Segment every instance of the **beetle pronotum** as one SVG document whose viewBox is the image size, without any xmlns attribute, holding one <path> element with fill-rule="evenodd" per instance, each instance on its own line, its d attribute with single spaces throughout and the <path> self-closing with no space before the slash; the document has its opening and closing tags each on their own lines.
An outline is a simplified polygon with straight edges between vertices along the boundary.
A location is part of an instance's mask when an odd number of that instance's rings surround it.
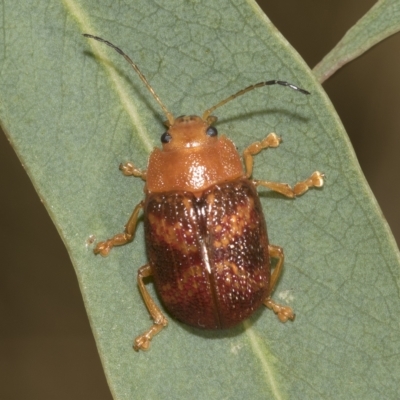
<svg viewBox="0 0 400 400">
<path fill-rule="evenodd" d="M 86 33 L 85 36 L 107 44 L 123 56 L 137 73 L 166 115 L 167 131 L 161 135 L 162 149 L 155 148 L 149 158 L 147 170 L 141 170 L 130 162 L 119 166 L 124 175 L 139 177 L 145 181 L 145 199 L 136 206 L 123 232 L 97 244 L 94 252 L 106 257 L 114 246 L 123 245 L 133 240 L 139 214 L 143 210 L 148 263 L 139 269 L 137 279 L 139 288 L 145 304 L 153 320 L 152 326 L 134 341 L 134 350 L 148 350 L 152 337 L 167 325 L 167 319 L 151 297 L 144 284 L 143 279 L 152 276 L 157 290 L 165 307 L 173 317 L 192 326 L 209 329 L 224 329 L 235 325 L 247 318 L 262 304 L 274 311 L 282 322 L 294 319 L 295 315 L 290 307 L 277 304 L 271 297 L 282 270 L 284 258 L 283 248 L 269 243 L 265 221 L 256 188 L 260 186 L 273 190 L 291 198 L 304 194 L 309 188 L 323 186 L 324 175 L 316 170 L 309 178 L 297 183 L 292 189 L 288 184 L 251 179 L 253 168 L 253 157 L 262 150 L 279 146 L 281 139 L 274 133 L 270 133 L 266 138 L 247 147 L 243 153 L 244 168 L 240 156 L 231 140 L 223 136 L 219 137 L 214 125 L 218 118 L 211 115 L 215 109 L 252 90 L 267 85 L 281 84 L 304 94 L 310 93 L 285 81 L 272 80 L 252 85 L 226 98 L 204 112 L 202 116 L 183 116 L 176 118 L 167 109 L 134 62 L 120 49 L 108 41 Z M 270 258 L 277 258 L 276 266 L 271 274 Z"/>
</svg>

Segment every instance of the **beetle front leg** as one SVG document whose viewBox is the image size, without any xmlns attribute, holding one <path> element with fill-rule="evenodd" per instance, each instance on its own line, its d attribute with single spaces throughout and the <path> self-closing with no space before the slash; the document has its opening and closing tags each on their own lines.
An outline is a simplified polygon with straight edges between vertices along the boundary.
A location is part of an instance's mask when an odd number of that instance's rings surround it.
<svg viewBox="0 0 400 400">
<path fill-rule="evenodd" d="M 151 267 L 148 263 L 139 269 L 137 279 L 140 291 L 146 306 L 154 322 L 150 329 L 135 339 L 133 347 L 135 351 L 144 350 L 148 350 L 150 343 L 151 339 L 169 323 L 159 308 L 155 303 L 147 290 L 143 281 L 144 278 L 152 276 L 153 274 Z"/>
<path fill-rule="evenodd" d="M 95 248 L 94 251 L 95 254 L 100 254 L 104 257 L 108 255 L 111 249 L 115 246 L 120 246 L 125 244 L 133 240 L 136 228 L 138 217 L 140 211 L 143 207 L 143 201 L 141 201 L 135 208 L 127 224 L 126 224 L 124 232 L 115 235 L 111 238 L 105 241 L 98 243 Z"/>
<path fill-rule="evenodd" d="M 254 161 L 253 156 L 257 154 L 262 150 L 271 147 L 273 148 L 278 147 L 282 139 L 274 133 L 270 133 L 266 138 L 259 142 L 255 142 L 246 148 L 243 153 L 243 158 L 245 166 L 246 174 L 246 178 L 250 178 L 252 174 Z"/>
<path fill-rule="evenodd" d="M 119 168 L 125 176 L 130 176 L 139 177 L 143 180 L 146 181 L 146 170 L 142 170 L 136 167 L 135 166 L 132 162 L 128 162 L 123 164 L 121 163 L 119 167 Z"/>
<path fill-rule="evenodd" d="M 270 257 L 279 259 L 271 276 L 271 278 L 269 294 L 266 300 L 264 300 L 264 305 L 268 308 L 274 311 L 274 312 L 278 317 L 281 322 L 285 322 L 290 319 L 291 320 L 295 320 L 295 315 L 291 307 L 281 305 L 272 300 L 271 297 L 273 291 L 279 278 L 283 268 L 284 256 L 283 250 L 281 247 L 273 245 L 268 245 Z"/>
<path fill-rule="evenodd" d="M 316 170 L 310 177 L 303 181 L 299 182 L 295 184 L 294 189 L 289 185 L 284 183 L 270 182 L 269 181 L 253 180 L 254 186 L 262 186 L 282 194 L 289 198 L 293 198 L 299 196 L 303 194 L 313 187 L 322 187 L 324 183 L 324 174 Z"/>
</svg>

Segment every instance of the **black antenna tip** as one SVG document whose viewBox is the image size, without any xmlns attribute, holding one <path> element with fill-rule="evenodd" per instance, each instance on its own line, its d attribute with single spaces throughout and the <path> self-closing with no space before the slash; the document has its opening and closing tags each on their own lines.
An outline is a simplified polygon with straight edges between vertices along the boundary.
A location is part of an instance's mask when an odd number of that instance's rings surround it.
<svg viewBox="0 0 400 400">
<path fill-rule="evenodd" d="M 300 92 L 307 95 L 311 94 L 311 93 L 304 89 L 298 87 L 293 84 L 290 83 L 285 81 L 275 80 L 272 80 L 265 82 L 265 85 L 270 85 L 279 84 L 279 85 L 288 87 L 292 89 Z"/>
<path fill-rule="evenodd" d="M 119 48 L 110 42 L 100 37 L 89 34 L 83 34 L 83 36 L 94 39 L 107 45 L 111 47 L 115 50 L 120 54 L 125 57 L 126 57 L 125 53 Z"/>
</svg>

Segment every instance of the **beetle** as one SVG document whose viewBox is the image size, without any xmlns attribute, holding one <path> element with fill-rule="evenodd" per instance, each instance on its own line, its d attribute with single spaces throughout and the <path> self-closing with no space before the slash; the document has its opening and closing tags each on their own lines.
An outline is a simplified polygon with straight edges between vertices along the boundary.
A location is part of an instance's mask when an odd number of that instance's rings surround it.
<svg viewBox="0 0 400 400">
<path fill-rule="evenodd" d="M 285 81 L 273 80 L 252 85 L 230 96 L 204 112 L 202 117 L 191 115 L 175 118 L 167 109 L 134 62 L 120 49 L 107 40 L 88 34 L 83 35 L 113 48 L 129 62 L 165 113 L 167 130 L 161 135 L 162 149 L 155 148 L 149 156 L 147 170 L 141 170 L 130 162 L 119 165 L 123 175 L 138 177 L 146 181 L 144 189 L 145 197 L 135 208 L 123 232 L 97 244 L 93 253 L 107 256 L 113 247 L 123 245 L 133 240 L 140 212 L 143 211 L 146 248 L 148 263 L 138 269 L 137 283 L 144 302 L 153 320 L 152 326 L 136 338 L 133 346 L 136 351 L 149 349 L 151 339 L 166 326 L 168 321 L 145 287 L 144 278 L 153 277 L 156 289 L 164 306 L 172 317 L 186 324 L 203 329 L 226 329 L 238 324 L 247 318 L 263 304 L 276 313 L 280 321 L 294 320 L 295 315 L 290 307 L 278 304 L 271 297 L 283 268 L 284 255 L 283 248 L 269 243 L 265 220 L 256 188 L 262 186 L 291 198 L 304 194 L 311 187 L 323 187 L 324 175 L 316 170 L 309 178 L 297 183 L 292 189 L 288 184 L 251 179 L 253 170 L 253 157 L 264 149 L 278 147 L 282 139 L 272 132 L 263 140 L 252 144 L 245 149 L 243 155 L 244 168 L 240 156 L 233 142 L 225 136 L 219 137 L 214 125 L 218 118 L 211 115 L 215 109 L 252 90 L 263 86 L 276 84 L 289 87 L 304 94 L 310 93 Z M 272 273 L 270 258 L 278 259 Z"/>
</svg>

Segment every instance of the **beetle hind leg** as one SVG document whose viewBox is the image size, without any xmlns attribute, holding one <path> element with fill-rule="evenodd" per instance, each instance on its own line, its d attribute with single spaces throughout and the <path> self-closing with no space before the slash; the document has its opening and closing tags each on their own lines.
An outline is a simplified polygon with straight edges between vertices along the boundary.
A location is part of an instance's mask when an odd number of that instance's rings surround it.
<svg viewBox="0 0 400 400">
<path fill-rule="evenodd" d="M 135 351 L 144 350 L 148 350 L 150 343 L 151 339 L 158 333 L 169 323 L 159 308 L 152 299 L 143 282 L 144 278 L 152 276 L 152 272 L 151 267 L 148 263 L 139 269 L 138 273 L 137 280 L 142 297 L 145 304 L 154 322 L 152 326 L 147 331 L 140 335 L 135 339 L 133 347 Z"/>
<path fill-rule="evenodd" d="M 268 245 L 269 253 L 272 258 L 277 258 L 278 261 L 271 276 L 270 289 L 268 297 L 264 301 L 264 305 L 268 308 L 274 311 L 274 312 L 278 317 L 281 322 L 285 322 L 289 320 L 295 320 L 295 315 L 291 307 L 280 305 L 270 298 L 275 287 L 283 268 L 284 256 L 283 250 L 281 247 L 273 245 Z"/>
</svg>

